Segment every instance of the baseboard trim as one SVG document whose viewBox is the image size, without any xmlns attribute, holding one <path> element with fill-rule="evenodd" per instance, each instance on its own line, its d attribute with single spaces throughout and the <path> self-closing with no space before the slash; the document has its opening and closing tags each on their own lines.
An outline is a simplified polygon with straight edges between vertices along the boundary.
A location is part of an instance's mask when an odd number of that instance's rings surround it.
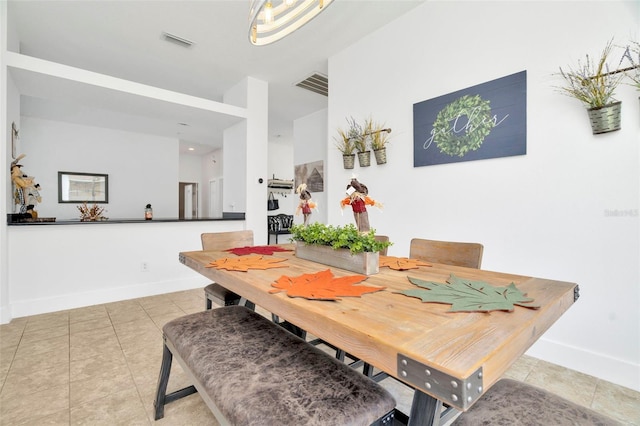
<svg viewBox="0 0 640 426">
<path fill-rule="evenodd" d="M 635 364 L 603 354 L 585 350 L 585 349 L 568 345 L 562 343 L 541 338 L 527 351 L 526 355 L 568 368 L 640 392 L 640 364 Z"/>
<path fill-rule="evenodd" d="M 159 282 L 147 283 L 136 285 L 104 289 L 88 292 L 61 295 L 55 297 L 24 300 L 11 303 L 9 308 L 12 315 L 5 322 L 9 322 L 12 318 L 16 318 L 71 309 L 144 297 L 173 292 L 193 289 L 205 286 L 201 277 Z M 2 312 L 2 318 L 4 321 L 6 312 Z"/>
</svg>

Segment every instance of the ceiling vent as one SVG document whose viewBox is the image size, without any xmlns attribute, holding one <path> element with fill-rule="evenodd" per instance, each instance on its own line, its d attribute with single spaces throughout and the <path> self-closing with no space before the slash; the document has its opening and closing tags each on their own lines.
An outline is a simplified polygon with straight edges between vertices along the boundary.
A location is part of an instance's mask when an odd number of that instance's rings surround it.
<svg viewBox="0 0 640 426">
<path fill-rule="evenodd" d="M 301 88 L 306 89 L 324 96 L 328 96 L 328 77 L 319 73 L 315 73 L 301 81 L 296 84 L 296 86 Z"/>
<path fill-rule="evenodd" d="M 163 36 L 165 40 L 180 45 L 184 47 L 189 47 L 193 45 L 195 43 L 192 41 L 187 39 L 168 32 L 163 32 Z"/>
</svg>

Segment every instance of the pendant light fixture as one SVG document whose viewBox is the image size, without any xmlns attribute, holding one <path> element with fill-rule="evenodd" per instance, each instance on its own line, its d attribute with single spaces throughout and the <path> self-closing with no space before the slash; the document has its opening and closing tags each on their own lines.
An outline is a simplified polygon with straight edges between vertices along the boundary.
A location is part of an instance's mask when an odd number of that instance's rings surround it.
<svg viewBox="0 0 640 426">
<path fill-rule="evenodd" d="M 257 45 L 266 45 L 281 39 L 301 27 L 329 6 L 335 0 L 252 0 L 249 17 L 249 39 L 252 44 Z"/>
</svg>

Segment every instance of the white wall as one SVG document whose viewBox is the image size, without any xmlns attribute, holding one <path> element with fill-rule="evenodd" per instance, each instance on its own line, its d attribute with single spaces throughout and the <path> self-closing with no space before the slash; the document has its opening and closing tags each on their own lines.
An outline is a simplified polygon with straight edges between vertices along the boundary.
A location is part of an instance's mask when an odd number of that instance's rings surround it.
<svg viewBox="0 0 640 426">
<path fill-rule="evenodd" d="M 5 139 L 10 142 L 11 122 L 19 117 L 19 111 L 15 103 L 19 103 L 19 96 L 13 82 L 8 75 L 4 55 L 0 54 L 0 90 L 4 91 L 4 96 L 0 96 L 0 133 Z M 8 313 L 9 295 L 7 283 L 8 277 L 8 245 L 0 243 L 0 324 L 7 322 L 10 318 Z M 6 217 L 11 203 L 11 187 L 9 177 L 10 173 L 0 173 L 0 186 L 3 192 L 4 201 L 0 203 L 0 218 Z M 10 144 L 6 144 L 4 149 L 0 149 L 0 164 L 10 164 L 11 152 Z M 7 2 L 0 2 L 0 28 L 7 28 Z M 0 220 L 0 241 L 7 241 L 7 224 L 5 220 Z M 0 52 L 4 52 L 7 47 L 7 37 L 0 37 Z M 0 168 L 4 171 L 10 168 Z"/>
<path fill-rule="evenodd" d="M 66 225 L 12 226 L 8 229 L 9 260 L 8 283 L 10 318 L 57 311 L 91 305 L 201 287 L 208 283 L 204 277 L 181 264 L 178 260 L 179 252 L 201 250 L 200 234 L 206 232 L 236 231 L 245 229 L 243 221 L 208 221 L 156 222 L 152 221 L 139 223 L 82 223 Z M 149 270 L 143 273 L 141 265 L 145 261 Z"/>
<path fill-rule="evenodd" d="M 247 90 L 247 109 L 246 156 L 244 160 L 246 167 L 246 225 L 248 229 L 254 230 L 254 238 L 257 244 L 267 244 L 267 231 L 265 219 L 267 215 L 266 196 L 264 189 L 264 180 L 267 176 L 268 138 L 268 83 L 249 76 L 246 80 Z M 259 183 L 262 178 L 263 183 Z"/>
<path fill-rule="evenodd" d="M 201 204 L 203 217 L 214 217 L 212 212 L 209 209 L 209 199 L 210 183 L 212 180 L 221 179 L 223 176 L 222 148 L 205 155 L 201 156 L 200 155 L 202 175 L 202 202 Z"/>
<path fill-rule="evenodd" d="M 5 323 L 16 317 L 202 286 L 206 280 L 176 262 L 179 251 L 200 249 L 200 233 L 240 230 L 257 224 L 249 221 L 227 221 L 163 222 L 155 221 L 121 224 L 113 222 L 66 225 L 7 226 L 5 221 L 0 225 L 0 322 Z M 140 210 L 149 202 L 154 206 L 154 218 L 177 218 L 178 162 L 178 143 L 174 140 L 55 122 L 34 121 L 26 126 L 31 137 L 26 141 L 53 141 L 50 145 L 42 144 L 19 150 L 37 158 L 34 153 L 49 155 L 48 161 L 36 160 L 27 164 L 42 186 L 42 178 L 36 175 L 51 163 L 65 165 L 54 170 L 73 170 L 75 165 L 101 166 L 107 163 L 100 158 L 112 158 L 112 152 L 117 151 L 123 166 L 115 172 L 115 188 L 111 188 L 110 170 L 110 191 L 138 212 L 138 202 L 144 197 Z M 258 146 L 237 160 L 235 170 L 251 165 L 251 172 L 240 177 L 246 182 L 247 175 L 265 174 L 267 98 L 266 83 L 250 79 L 241 83 L 236 94 L 244 94 L 244 104 L 255 109 L 248 118 L 246 109 L 203 99 L 199 99 L 48 62 L 6 51 L 6 37 L 0 37 L 2 50 L 0 54 L 0 132 L 7 135 L 7 124 L 20 109 L 20 95 L 8 78 L 8 66 L 79 81 L 109 90 L 126 91 L 145 98 L 167 100 L 195 109 L 247 118 L 242 130 L 234 134 L 244 146 L 249 136 Z M 256 187 L 257 183 L 244 186 L 238 196 L 241 203 L 239 211 L 244 211 L 246 197 L 267 199 Z M 5 165 L 5 172 L 0 179 L 7 189 L 10 185 L 7 152 L 3 150 L 0 157 Z M 111 218 L 125 218 L 118 206 L 109 206 Z M 7 196 L 0 208 L 3 216 L 13 208 Z M 0 2 L 0 21 L 6 23 L 6 2 Z M 265 207 L 258 212 L 246 215 L 254 221 L 265 216 Z M 131 199 L 126 197 L 132 184 L 141 186 Z M 172 200 L 170 205 L 155 198 L 156 193 Z M 152 269 L 145 273 L 139 269 L 143 261 Z M 131 168 L 128 157 L 138 160 L 136 167 Z M 160 171 L 161 175 L 153 175 L 150 165 Z M 59 219 L 76 217 L 74 213 L 66 217 L 55 214 Z M 43 179 L 50 179 L 51 173 L 45 170 Z M 74 149 L 60 150 L 60 145 L 66 148 L 75 143 Z M 128 213 L 135 218 L 141 218 L 142 213 Z M 252 200 L 246 208 L 257 208 Z M 119 145 L 125 139 L 129 144 Z"/>
<path fill-rule="evenodd" d="M 223 212 L 246 212 L 246 159 L 246 123 L 239 123 L 225 130 L 224 133 L 223 163 L 228 165 L 225 168 L 225 176 L 223 184 Z"/>
<path fill-rule="evenodd" d="M 586 112 L 579 102 L 559 94 L 553 87 L 562 83 L 553 73 L 587 54 L 598 55 L 612 35 L 620 45 L 637 38 L 640 19 L 638 2 L 540 2 L 428 2 L 329 59 L 330 89 L 328 127 L 328 200 L 339 200 L 351 172 L 342 168 L 341 156 L 330 141 L 337 127 L 345 125 L 345 117 L 353 116 L 359 121 L 371 115 L 393 129 L 387 165 L 354 169 L 369 188 L 371 196 L 385 204 L 384 211 L 370 210 L 371 225 L 394 242 L 388 254 L 407 256 L 411 237 L 480 242 L 485 246 L 483 268 L 579 283 L 581 297 L 529 352 L 533 355 L 640 391 L 640 230 L 638 224 L 640 115 L 637 90 L 622 85 L 616 93 L 623 104 L 622 131 L 592 136 Z M 523 70 L 527 71 L 527 154 L 523 156 L 413 168 L 413 104 Z M 349 223 L 351 216 L 329 209 L 329 223 Z M 632 212 L 631 216 L 613 217 L 605 212 L 618 209 Z"/>
<path fill-rule="evenodd" d="M 99 205 L 105 208 L 105 216 L 114 219 L 143 219 L 146 204 L 152 204 L 155 218 L 178 218 L 178 141 L 160 137 L 96 127 L 86 126 L 29 117 L 23 117 L 20 131 L 22 152 L 27 155 L 21 162 L 23 172 L 36 177 L 35 182 L 40 183 L 42 202 L 36 208 L 40 217 L 55 217 L 59 220 L 79 219 L 77 207 L 80 203 L 58 203 L 57 175 L 59 171 L 94 173 L 104 173 L 109 175 L 109 203 Z"/>
<path fill-rule="evenodd" d="M 325 171 L 325 179 L 327 179 L 326 166 L 326 162 L 327 152 L 326 148 L 327 134 L 327 117 L 328 113 L 327 109 L 323 109 L 294 121 L 294 137 L 295 141 L 294 160 L 294 165 L 298 165 L 318 161 L 324 161 Z M 316 202 L 318 206 L 317 209 L 313 210 L 310 219 L 310 223 L 316 222 L 327 223 L 328 211 L 333 210 L 338 211 L 339 202 L 327 201 L 326 180 L 325 182 L 325 191 L 312 193 L 312 200 Z M 303 223 L 303 217 L 301 215 L 294 218 L 296 223 Z M 297 204 L 298 199 L 296 199 L 296 208 Z"/>
</svg>

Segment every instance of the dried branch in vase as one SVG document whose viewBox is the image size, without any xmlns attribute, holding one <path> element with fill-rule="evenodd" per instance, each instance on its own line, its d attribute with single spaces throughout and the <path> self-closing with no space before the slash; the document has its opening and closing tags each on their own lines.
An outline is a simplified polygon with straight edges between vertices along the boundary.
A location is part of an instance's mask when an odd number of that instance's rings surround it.
<svg viewBox="0 0 640 426">
<path fill-rule="evenodd" d="M 108 218 L 102 214 L 106 211 L 103 207 L 100 207 L 95 204 L 93 206 L 89 207 L 85 201 L 82 206 L 77 206 L 77 208 L 80 212 L 80 221 L 98 221 L 107 220 Z"/>
</svg>

